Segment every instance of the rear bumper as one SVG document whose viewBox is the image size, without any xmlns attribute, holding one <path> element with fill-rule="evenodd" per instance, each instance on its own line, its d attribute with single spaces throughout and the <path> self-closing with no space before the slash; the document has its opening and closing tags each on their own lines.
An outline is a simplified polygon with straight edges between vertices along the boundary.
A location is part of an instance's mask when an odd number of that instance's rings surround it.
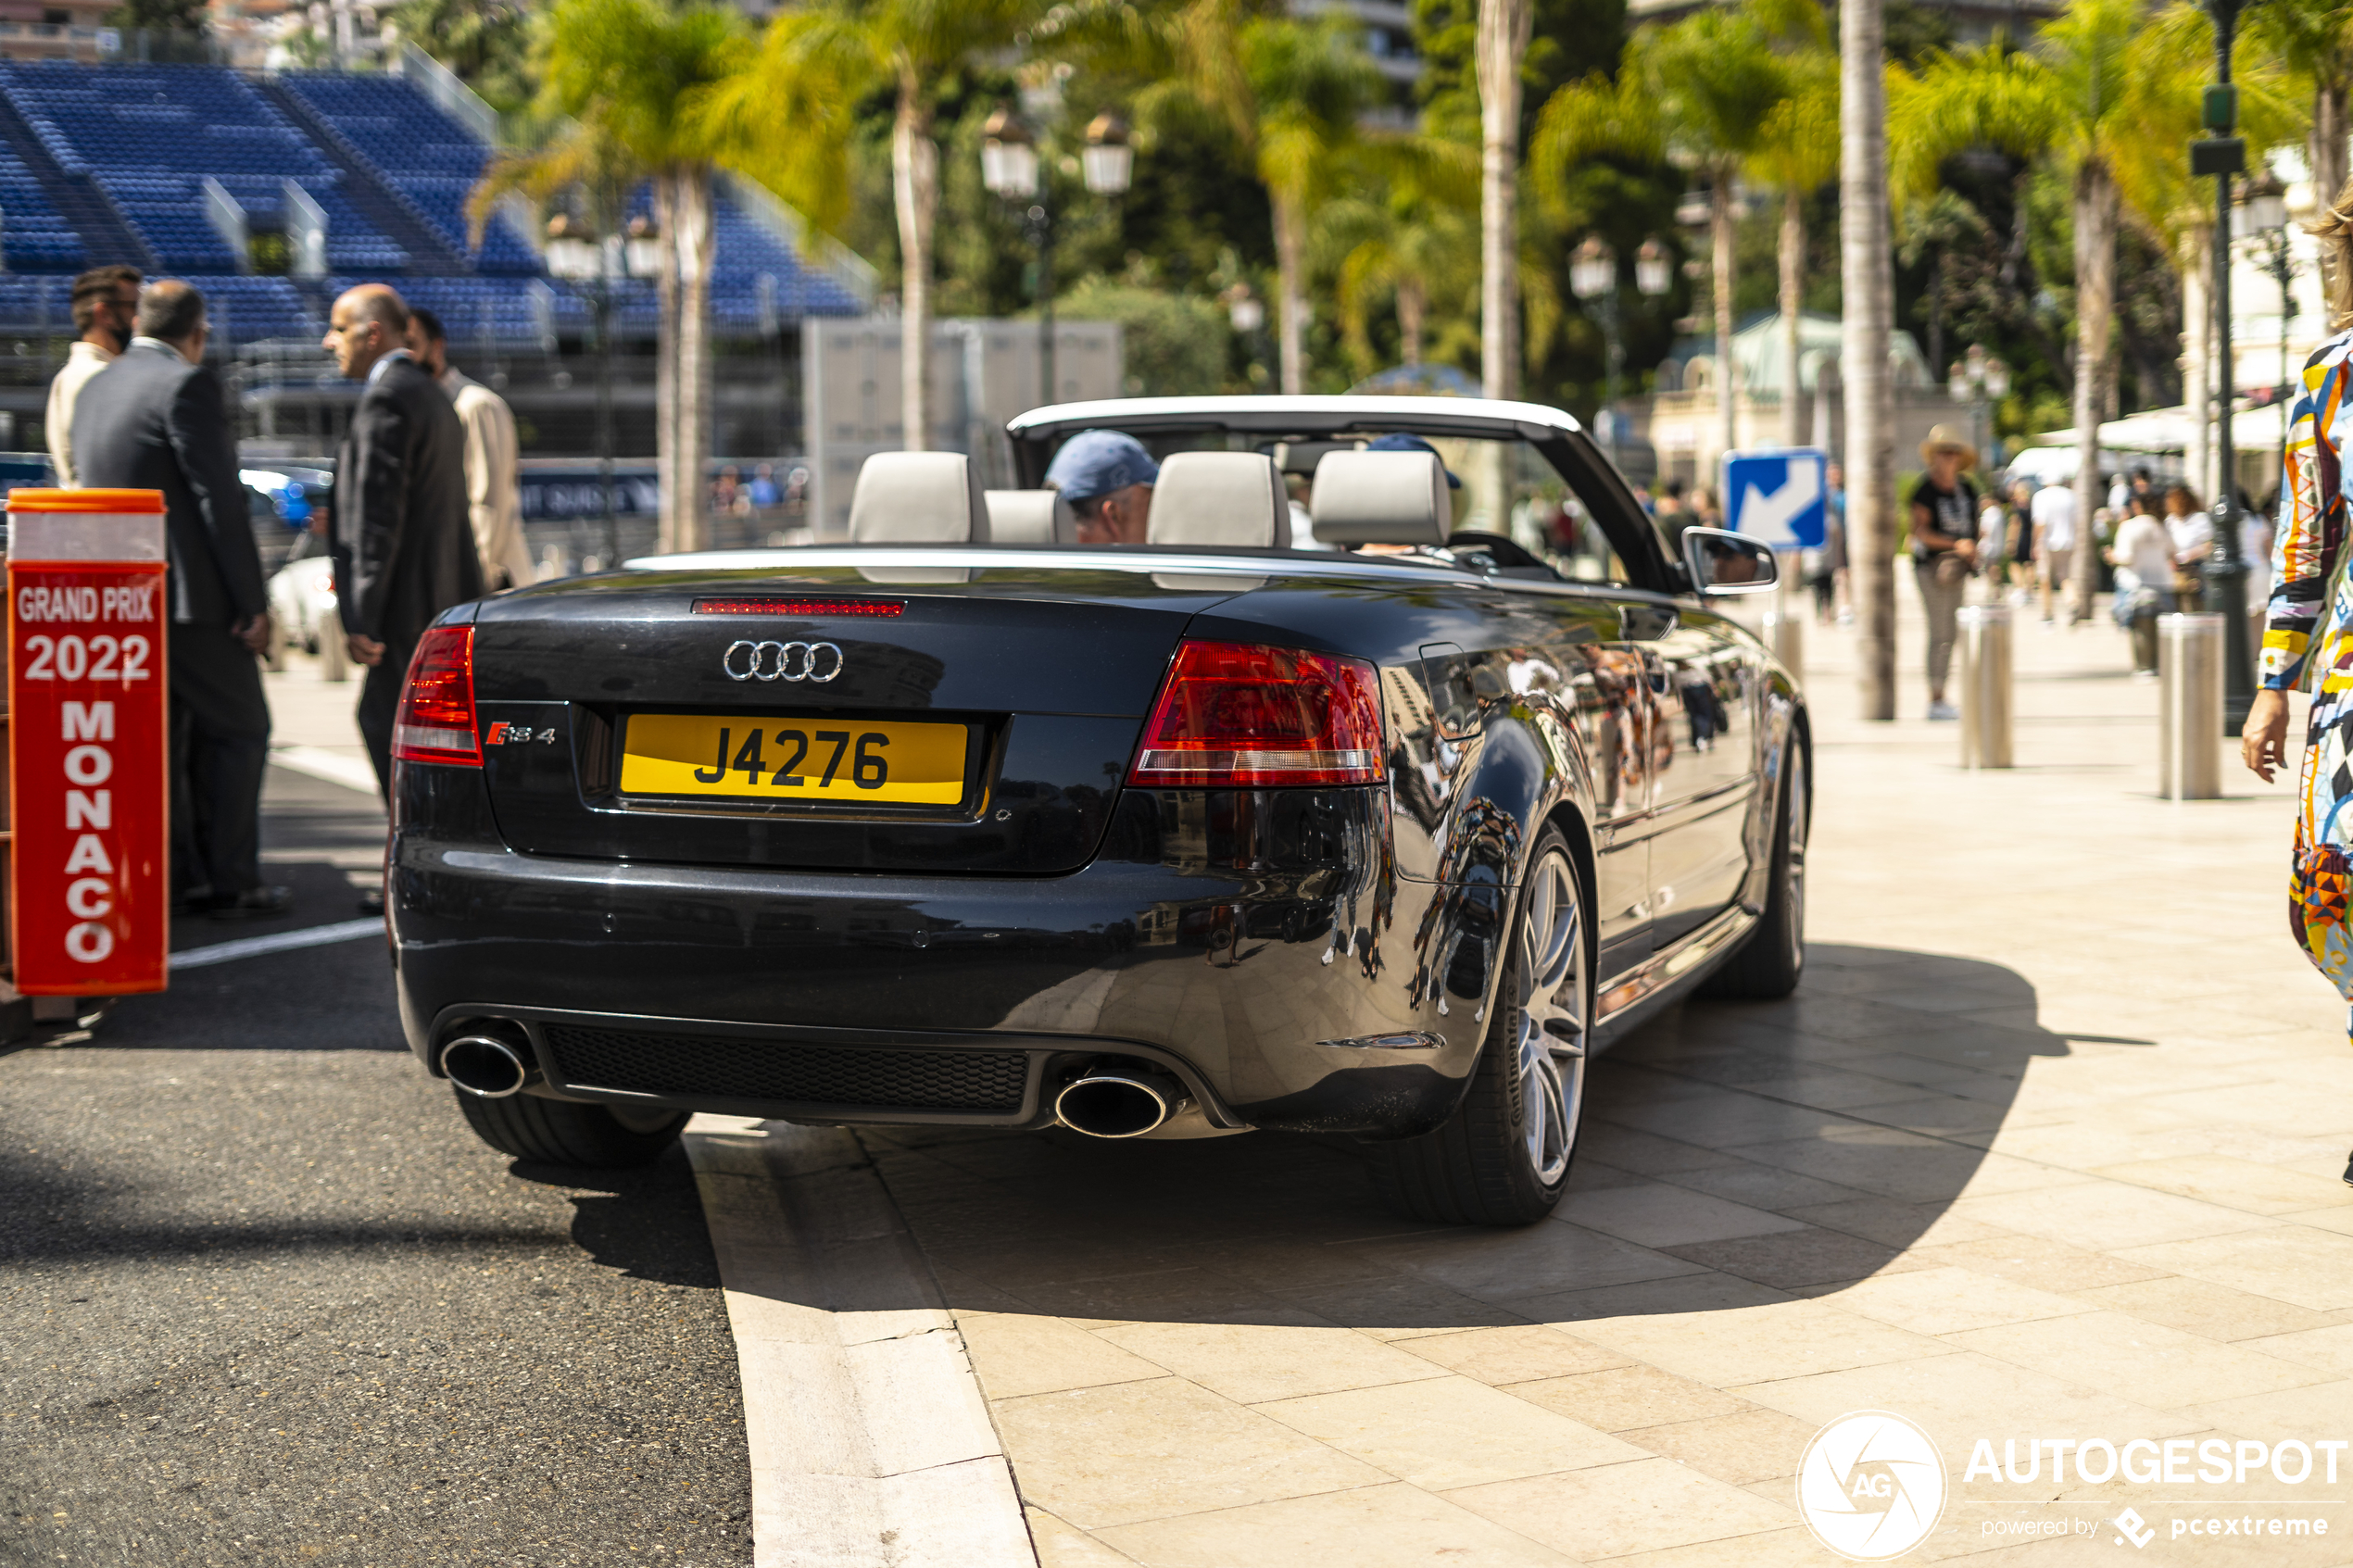
<svg viewBox="0 0 2353 1568">
<path fill-rule="evenodd" d="M 1508 889 L 1413 882 L 1395 876 L 1378 790 L 1139 795 L 1151 859 L 1103 859 L 1065 877 L 984 879 L 668 866 L 547 858 L 428 834 L 411 814 L 395 836 L 392 914 L 404 1027 L 422 1058 L 466 1019 L 509 1018 L 524 1027 L 552 1088 L 566 1095 L 817 1122 L 1046 1125 L 1060 1080 L 1100 1055 L 1149 1060 L 1184 1078 L 1214 1123 L 1399 1136 L 1428 1131 L 1453 1110 L 1477 1057 Z M 1266 844 L 1309 844 L 1288 860 Z M 1315 832 L 1285 833 L 1306 812 Z"/>
</svg>

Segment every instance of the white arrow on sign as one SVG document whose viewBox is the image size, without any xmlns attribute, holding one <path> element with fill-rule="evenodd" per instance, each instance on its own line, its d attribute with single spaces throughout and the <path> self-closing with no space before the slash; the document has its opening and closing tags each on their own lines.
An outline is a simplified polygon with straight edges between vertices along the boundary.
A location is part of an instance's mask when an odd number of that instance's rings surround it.
<svg viewBox="0 0 2353 1568">
<path fill-rule="evenodd" d="M 1792 524 L 1794 519 L 1814 506 L 1821 495 L 1821 471 L 1819 463 L 1809 458 L 1792 462 L 1785 470 L 1785 483 L 1768 498 L 1752 481 L 1745 488 L 1739 514 L 1739 532 L 1769 543 L 1795 541 Z"/>
</svg>

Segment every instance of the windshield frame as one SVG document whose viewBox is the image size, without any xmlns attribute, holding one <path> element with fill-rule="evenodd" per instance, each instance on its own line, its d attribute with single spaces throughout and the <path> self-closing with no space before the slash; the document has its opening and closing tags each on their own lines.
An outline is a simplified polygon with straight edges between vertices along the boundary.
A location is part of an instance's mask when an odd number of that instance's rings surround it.
<svg viewBox="0 0 2353 1568">
<path fill-rule="evenodd" d="M 1542 456 L 1602 529 L 1640 589 L 1682 596 L 1691 593 L 1682 566 L 1673 561 L 1626 480 L 1572 418 L 1556 410 L 1524 404 L 1472 404 L 1460 411 L 1432 408 L 1433 399 L 1302 398 L 1136 399 L 1036 409 L 1018 416 L 1005 426 L 1022 486 L 1040 488 L 1047 467 L 1063 443 L 1084 429 L 1110 428 L 1136 436 L 1240 435 L 1259 440 L 1313 441 L 1397 433 L 1525 443 Z"/>
</svg>

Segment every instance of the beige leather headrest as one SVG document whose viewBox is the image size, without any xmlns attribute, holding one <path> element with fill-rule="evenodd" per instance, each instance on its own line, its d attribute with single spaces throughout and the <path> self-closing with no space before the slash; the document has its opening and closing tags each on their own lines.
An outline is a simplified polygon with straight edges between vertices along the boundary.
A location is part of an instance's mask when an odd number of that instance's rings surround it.
<svg viewBox="0 0 2353 1568">
<path fill-rule="evenodd" d="M 1183 452 L 1162 460 L 1151 504 L 1147 538 L 1150 544 L 1277 547 L 1289 542 L 1289 503 L 1274 460 L 1259 453 Z"/>
<path fill-rule="evenodd" d="M 849 536 L 854 543 L 936 542 L 940 543 L 988 543 L 991 537 L 988 508 L 975 470 L 963 453 L 893 452 L 873 454 L 862 465 L 850 506 Z"/>
<path fill-rule="evenodd" d="M 1451 533 L 1452 508 L 1444 467 L 1436 456 L 1419 451 L 1329 451 L 1316 463 L 1309 508 L 1315 539 L 1324 543 L 1350 546 L 1365 544 L 1442 545 Z"/>
<path fill-rule="evenodd" d="M 986 490 L 990 542 L 1000 544 L 1075 544 L 1076 540 L 1076 516 L 1069 502 L 1056 490 Z"/>
</svg>

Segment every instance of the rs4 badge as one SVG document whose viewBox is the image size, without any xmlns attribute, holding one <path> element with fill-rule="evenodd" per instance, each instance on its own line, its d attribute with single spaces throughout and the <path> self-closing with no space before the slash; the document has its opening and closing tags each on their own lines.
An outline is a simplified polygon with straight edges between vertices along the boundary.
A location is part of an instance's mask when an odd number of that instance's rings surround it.
<svg viewBox="0 0 2353 1568">
<path fill-rule="evenodd" d="M 551 726 L 535 731 L 528 725 L 501 721 L 491 725 L 484 744 L 492 746 L 531 742 L 552 743 L 556 737 L 556 730 Z"/>
</svg>

